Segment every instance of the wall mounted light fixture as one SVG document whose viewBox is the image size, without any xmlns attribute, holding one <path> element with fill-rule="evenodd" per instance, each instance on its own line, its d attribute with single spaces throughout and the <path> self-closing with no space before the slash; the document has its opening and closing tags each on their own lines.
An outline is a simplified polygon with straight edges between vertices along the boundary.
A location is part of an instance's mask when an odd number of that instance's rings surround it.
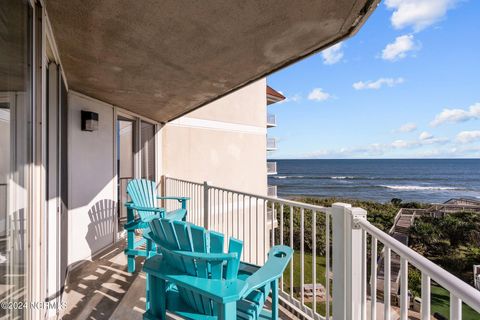
<svg viewBox="0 0 480 320">
<path fill-rule="evenodd" d="M 84 131 L 90 131 L 90 132 L 99 130 L 98 129 L 98 125 L 99 117 L 98 113 L 87 111 L 82 110 L 81 113 L 81 130 Z"/>
</svg>

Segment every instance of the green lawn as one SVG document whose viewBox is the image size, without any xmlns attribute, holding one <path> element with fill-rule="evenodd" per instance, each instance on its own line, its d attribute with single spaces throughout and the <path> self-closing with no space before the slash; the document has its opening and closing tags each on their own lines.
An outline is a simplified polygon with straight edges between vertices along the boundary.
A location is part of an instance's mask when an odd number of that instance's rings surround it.
<svg viewBox="0 0 480 320">
<path fill-rule="evenodd" d="M 294 296 L 300 301 L 300 295 L 298 291 L 300 287 L 301 278 L 301 256 L 299 252 L 295 252 L 293 256 L 293 286 L 296 291 L 296 293 L 294 289 Z M 326 280 L 325 273 L 326 265 L 326 261 L 325 257 L 321 256 L 317 256 L 316 261 L 316 283 L 321 283 L 325 287 Z M 312 259 L 312 255 L 305 253 L 304 260 L 304 284 L 313 284 L 312 277 L 312 268 L 313 264 Z M 284 291 L 290 294 L 290 264 L 285 271 L 283 280 L 284 282 Z M 326 303 L 317 301 L 317 312 L 322 315 L 325 315 L 326 307 Z M 311 308 L 312 304 L 313 303 L 308 302 L 304 303 Z M 330 314 L 332 309 L 331 306 L 331 301 L 330 304 Z M 330 293 L 332 288 L 330 286 Z"/>
<path fill-rule="evenodd" d="M 431 313 L 437 312 L 444 316 L 448 318 L 449 316 L 450 296 L 448 291 L 441 287 L 432 284 L 431 291 Z M 463 304 L 462 316 L 462 320 L 476 320 L 480 319 L 480 314 L 476 312 L 471 308 L 465 304 Z"/>
<path fill-rule="evenodd" d="M 449 314 L 449 292 L 441 287 L 432 284 L 431 291 L 431 313 L 437 312 L 448 318 Z M 301 261 L 299 252 L 295 252 L 293 256 L 293 262 L 294 266 L 293 271 L 293 287 L 297 289 L 293 294 L 300 301 L 300 297 L 298 290 L 300 287 L 300 274 L 301 276 L 300 261 Z M 325 273 L 326 265 L 326 261 L 325 257 L 317 256 L 316 261 L 316 282 L 325 286 L 326 280 Z M 304 284 L 312 284 L 312 255 L 306 253 L 304 257 Z M 463 320 L 480 320 L 480 315 L 467 305 L 463 304 Z M 284 291 L 290 294 L 290 264 L 285 270 L 283 279 L 284 283 Z M 326 309 L 326 302 L 317 302 L 317 312 L 324 316 Z M 306 305 L 311 307 L 312 303 L 307 302 Z M 330 293 L 332 289 L 332 284 L 330 287 Z M 330 302 L 330 313 L 332 309 Z"/>
</svg>

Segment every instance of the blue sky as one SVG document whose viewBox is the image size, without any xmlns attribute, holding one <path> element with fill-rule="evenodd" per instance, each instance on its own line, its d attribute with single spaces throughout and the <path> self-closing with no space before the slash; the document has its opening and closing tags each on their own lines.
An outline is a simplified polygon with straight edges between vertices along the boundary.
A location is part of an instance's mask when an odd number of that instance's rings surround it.
<svg viewBox="0 0 480 320">
<path fill-rule="evenodd" d="M 278 139 L 280 148 L 268 157 L 273 158 L 480 158 L 480 0 L 384 0 L 363 27 L 356 35 L 333 48 L 305 59 L 268 77 L 267 83 L 286 96 L 287 101 L 269 106 L 269 112 L 277 115 L 278 127 L 267 130 L 269 135 Z"/>
</svg>

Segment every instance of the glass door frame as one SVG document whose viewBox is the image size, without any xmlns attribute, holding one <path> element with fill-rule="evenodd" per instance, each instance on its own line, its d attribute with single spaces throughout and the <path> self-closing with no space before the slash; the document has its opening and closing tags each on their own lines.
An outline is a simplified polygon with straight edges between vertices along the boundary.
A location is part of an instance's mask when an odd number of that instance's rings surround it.
<svg viewBox="0 0 480 320">
<path fill-rule="evenodd" d="M 153 125 L 155 132 L 154 136 L 155 146 L 155 183 L 158 185 L 160 181 L 159 170 L 159 160 L 161 157 L 161 153 L 159 153 L 161 135 L 160 128 L 161 125 L 157 122 L 126 110 L 119 107 L 114 107 L 114 169 L 116 173 L 115 178 L 118 186 L 118 177 L 119 170 L 117 161 L 118 153 L 118 144 L 119 142 L 117 132 L 118 134 L 118 121 L 123 119 L 133 121 L 133 179 L 140 179 L 142 171 L 141 168 L 142 164 L 141 153 L 141 123 L 144 122 Z M 117 229 L 113 231 L 115 236 L 114 242 L 117 242 L 123 238 L 122 231 L 118 228 L 119 210 L 116 211 L 114 227 Z M 118 205 L 120 202 L 120 194 L 118 194 L 118 187 L 115 190 L 115 199 Z"/>
</svg>

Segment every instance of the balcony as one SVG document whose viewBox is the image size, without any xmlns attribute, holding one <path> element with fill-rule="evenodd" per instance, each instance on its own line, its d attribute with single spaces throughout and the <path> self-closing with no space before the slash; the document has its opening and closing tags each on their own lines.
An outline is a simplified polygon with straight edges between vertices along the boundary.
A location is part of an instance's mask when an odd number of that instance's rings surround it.
<svg viewBox="0 0 480 320">
<path fill-rule="evenodd" d="M 267 151 L 272 151 L 277 150 L 277 140 L 274 138 L 268 138 L 267 136 L 267 140 L 266 145 Z"/>
<path fill-rule="evenodd" d="M 275 162 L 270 161 L 268 162 L 267 163 L 267 174 L 269 175 L 273 175 L 277 174 L 277 163 Z"/>
<path fill-rule="evenodd" d="M 269 185 L 268 188 L 268 189 L 267 193 L 269 197 L 271 197 L 276 198 L 277 196 L 277 186 L 273 185 Z"/>
<path fill-rule="evenodd" d="M 331 207 L 316 206 L 275 197 L 255 195 L 210 185 L 166 177 L 165 187 L 168 194 L 177 190 L 193 190 L 185 196 L 193 197 L 189 208 L 189 219 L 209 228 L 243 240 L 245 244 L 244 260 L 257 264 L 262 264 L 271 245 L 284 244 L 294 247 L 295 253 L 293 261 L 280 282 L 281 291 L 280 298 L 284 306 L 307 319 L 339 319 L 405 319 L 416 316 L 423 319 L 431 318 L 433 301 L 430 296 L 432 287 L 440 286 L 450 292 L 450 319 L 461 319 L 462 302 L 480 313 L 480 292 L 446 271 L 368 222 L 365 209 L 353 208 L 347 204 L 335 204 Z M 422 273 L 421 293 L 422 310 L 414 309 L 413 297 L 409 293 L 408 273 L 413 267 Z M 400 262 L 400 273 L 398 291 L 393 292 L 393 256 L 398 254 Z M 383 292 L 392 292 L 382 299 Z M 176 208 L 172 202 L 170 210 Z M 277 186 L 269 186 L 273 191 Z"/>
<path fill-rule="evenodd" d="M 268 113 L 267 116 L 267 128 L 276 127 L 277 125 L 276 119 L 276 115 Z"/>
<path fill-rule="evenodd" d="M 242 253 L 242 260 L 253 264 L 262 265 L 271 246 L 281 244 L 290 246 L 296 251 L 279 284 L 282 319 L 345 319 L 352 320 L 381 319 L 431 319 L 436 301 L 432 288 L 443 287 L 450 295 L 449 314 L 443 315 L 452 319 L 462 319 L 462 312 L 467 306 L 480 313 L 480 292 L 419 254 L 368 222 L 368 214 L 364 209 L 341 203 L 334 204 L 330 207 L 317 206 L 290 200 L 252 194 L 212 185 L 206 182 L 194 182 L 165 176 L 163 184 L 164 195 L 183 195 L 191 198 L 188 204 L 188 221 L 216 231 L 243 241 L 245 249 Z M 85 314 L 89 310 L 100 317 L 98 307 L 102 306 L 101 312 L 114 315 L 119 319 L 140 319 L 145 305 L 145 278 L 142 274 L 130 274 L 125 271 L 125 258 L 119 245 L 110 249 L 87 268 L 83 268 L 72 277 L 80 283 L 73 283 L 67 287 L 67 291 L 77 303 L 71 313 Z M 408 277 L 413 267 L 421 272 L 421 297 L 414 297 L 410 294 Z M 399 256 L 399 276 L 398 290 L 393 290 L 393 256 Z M 178 209 L 178 202 L 166 200 L 162 205 L 171 210 Z M 88 309 L 82 303 L 96 304 Z M 93 272 L 97 280 L 92 281 Z"/>
</svg>

